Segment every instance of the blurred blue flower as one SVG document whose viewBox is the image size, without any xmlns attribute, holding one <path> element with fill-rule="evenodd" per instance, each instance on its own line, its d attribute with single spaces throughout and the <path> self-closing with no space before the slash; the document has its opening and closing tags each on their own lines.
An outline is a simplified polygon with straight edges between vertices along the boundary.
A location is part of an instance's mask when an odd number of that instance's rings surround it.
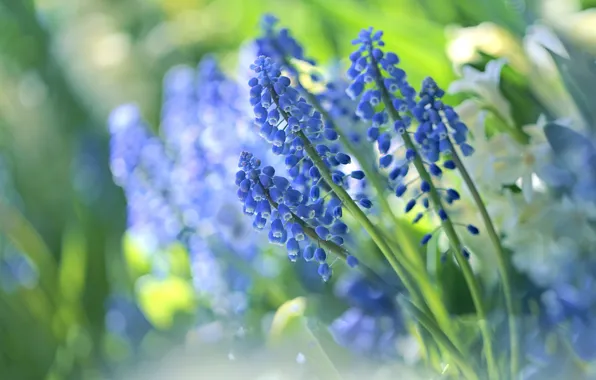
<svg viewBox="0 0 596 380">
<path fill-rule="evenodd" d="M 553 122 L 545 126 L 544 131 L 553 152 L 552 162 L 539 173 L 542 179 L 550 186 L 580 201 L 596 203 L 596 148 L 592 139 L 563 125 Z"/>
<path fill-rule="evenodd" d="M 396 290 L 384 289 L 378 284 L 371 282 L 361 275 L 350 271 L 337 282 L 334 293 L 348 304 L 349 308 L 331 324 L 330 331 L 338 343 L 356 352 L 379 358 L 395 357 L 396 353 L 396 338 L 400 335 L 405 335 L 405 331 L 402 318 L 396 302 Z"/>
<path fill-rule="evenodd" d="M 206 57 L 200 64 L 197 70 L 184 66 L 173 67 L 164 78 L 164 95 L 160 133 L 161 137 L 154 135 L 142 121 L 138 109 L 132 105 L 122 106 L 113 111 L 110 118 L 111 144 L 111 167 L 115 182 L 124 188 L 127 199 L 129 231 L 140 238 L 152 250 L 165 248 L 175 241 L 183 241 L 189 252 L 194 282 L 199 292 L 210 294 L 217 310 L 225 313 L 241 311 L 250 281 L 246 273 L 241 273 L 229 262 L 237 259 L 251 261 L 256 257 L 258 239 L 252 239 L 250 226 L 235 206 L 235 192 L 228 184 L 233 181 L 237 163 L 229 153 L 247 148 L 260 152 L 259 141 L 249 130 L 251 126 L 241 105 L 244 98 L 240 86 L 221 72 L 212 57 Z M 222 126 L 235 126 L 226 131 Z"/>
</svg>

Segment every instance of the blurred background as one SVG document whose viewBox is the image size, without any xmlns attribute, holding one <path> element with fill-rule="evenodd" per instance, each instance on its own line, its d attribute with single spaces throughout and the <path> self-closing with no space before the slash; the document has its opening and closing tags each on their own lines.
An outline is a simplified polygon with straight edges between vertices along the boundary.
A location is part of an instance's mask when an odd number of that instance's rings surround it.
<svg viewBox="0 0 596 380">
<path fill-rule="evenodd" d="M 109 134 L 106 121 L 111 110 L 122 103 L 136 102 L 151 129 L 159 131 L 163 77 L 170 68 L 182 64 L 196 66 L 206 53 L 214 54 L 227 74 L 237 76 L 240 47 L 259 34 L 259 19 L 265 11 L 275 14 L 307 48 L 308 55 L 327 65 L 351 52 L 350 37 L 370 24 L 383 30 L 404 61 L 408 75 L 420 78 L 431 74 L 443 87 L 452 81 L 463 63 L 482 65 L 486 57 L 505 56 L 523 72 L 525 53 L 522 45 L 530 25 L 539 22 L 558 28 L 587 49 L 596 52 L 595 0 L 391 0 L 0 0 L 0 379 L 77 379 L 120 378 L 143 362 L 162 357 L 184 343 L 221 334 L 207 303 L 195 294 L 190 268 L 192 264 L 182 248 L 176 246 L 163 253 L 174 264 L 164 278 L 147 278 L 152 264 L 142 253 L 142 248 L 126 235 L 126 207 L 122 190 L 114 184 L 109 167 Z M 249 315 L 224 345 L 227 360 L 231 349 L 251 339 L 241 328 L 270 314 L 286 299 L 304 294 L 287 285 L 289 276 L 279 276 L 279 292 L 260 292 L 257 283 L 251 288 L 255 295 Z M 529 86 L 522 77 L 507 83 L 519 89 Z M 534 121 L 536 116 L 513 111 L 516 117 Z M 480 26 L 465 34 L 462 28 Z"/>
</svg>

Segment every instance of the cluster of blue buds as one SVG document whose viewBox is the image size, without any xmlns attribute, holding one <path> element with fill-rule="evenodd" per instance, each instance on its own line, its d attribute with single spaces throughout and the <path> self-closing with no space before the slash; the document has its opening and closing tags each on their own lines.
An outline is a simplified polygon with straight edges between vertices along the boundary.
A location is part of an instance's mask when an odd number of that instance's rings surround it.
<svg viewBox="0 0 596 380">
<path fill-rule="evenodd" d="M 438 204 L 431 205 L 432 198 L 428 195 L 433 189 L 440 193 L 442 202 L 450 204 L 460 199 L 459 193 L 454 189 L 435 186 L 434 182 L 440 179 L 445 169 L 450 170 L 457 168 L 451 157 L 457 145 L 463 155 L 470 156 L 475 151 L 467 142 L 467 128 L 453 108 L 443 103 L 442 99 L 444 92 L 431 77 L 423 81 L 421 90 L 417 91 L 407 80 L 405 71 L 397 66 L 400 61 L 396 54 L 383 51 L 382 32 L 369 29 L 361 30 L 358 38 L 351 42 L 359 48 L 350 55 L 351 65 L 347 74 L 353 81 L 346 90 L 349 97 L 359 100 L 356 113 L 360 118 L 372 124 L 367 131 L 367 138 L 372 142 L 376 142 L 380 154 L 379 167 L 388 171 L 388 176 L 397 197 L 409 196 L 404 209 L 405 213 L 409 213 L 418 205 L 422 205 L 424 210 L 414 217 L 413 223 L 417 223 L 432 209 L 442 222 L 448 219 L 446 211 Z M 407 181 L 412 163 L 421 176 Z M 469 232 L 474 235 L 480 233 L 474 225 L 465 225 Z M 431 239 L 432 234 L 426 234 L 420 243 L 425 244 Z M 415 160 L 420 163 L 421 167 L 416 166 Z M 424 176 L 421 170 L 430 174 Z"/>
<path fill-rule="evenodd" d="M 290 75 L 296 80 L 296 87 L 306 92 L 299 81 L 299 72 L 291 60 L 297 60 L 309 63 L 314 66 L 316 63 L 314 59 L 305 57 L 304 49 L 300 43 L 290 35 L 289 29 L 283 28 L 277 28 L 278 20 L 274 15 L 265 15 L 262 20 L 262 26 L 263 36 L 256 39 L 257 49 L 257 55 L 269 57 L 284 70 L 287 70 Z M 326 83 L 324 90 L 312 95 L 324 110 L 334 119 L 339 119 L 345 117 L 349 117 L 353 123 L 359 120 L 354 113 L 354 102 L 345 97 L 344 89 L 348 85 L 342 77 L 337 80 Z M 311 79 L 316 82 L 322 79 L 317 73 L 311 73 Z M 326 126 L 330 127 L 334 120 L 325 120 Z"/>
<path fill-rule="evenodd" d="M 305 73 L 310 74 L 311 81 L 319 83 L 322 79 L 320 74 L 314 70 L 297 68 L 296 61 L 305 62 L 313 66 L 317 63 L 314 60 L 305 56 L 304 49 L 300 43 L 292 37 L 288 29 L 278 27 L 278 19 L 271 15 L 265 15 L 261 23 L 263 35 L 256 40 L 257 55 L 268 57 L 292 78 L 292 84 L 309 103 L 322 114 L 327 139 L 334 140 L 338 139 L 340 145 L 345 148 L 346 143 L 354 144 L 354 149 L 363 142 L 363 134 L 360 130 L 359 119 L 355 113 L 357 103 L 345 95 L 345 90 L 349 83 L 343 75 L 338 75 L 328 81 L 323 88 L 313 91 L 304 87 L 301 80 Z M 362 194 L 368 192 L 366 179 L 352 182 L 352 193 L 358 193 Z M 374 159 L 367 156 L 370 150 L 360 149 L 360 158 L 369 161 Z M 341 130 L 338 125 L 351 124 L 349 131 Z M 343 141 L 341 134 L 345 135 Z"/>
<path fill-rule="evenodd" d="M 151 133 L 148 126 L 142 121 L 139 110 L 135 105 L 127 104 L 118 107 L 112 111 L 109 120 L 109 126 L 111 134 L 110 147 L 110 167 L 114 178 L 114 182 L 123 188 L 127 201 L 127 223 L 129 231 L 138 236 L 143 236 L 145 241 L 152 249 L 165 246 L 175 241 L 177 236 L 182 228 L 178 217 L 172 207 L 168 196 L 170 188 L 170 174 L 173 167 L 173 163 L 166 153 L 160 139 Z"/>
<path fill-rule="evenodd" d="M 351 163 L 350 156 L 340 151 L 338 144 L 333 143 L 337 138 L 335 131 L 325 127 L 321 114 L 305 101 L 291 85 L 291 79 L 282 75 L 278 65 L 269 58 L 260 56 L 251 67 L 257 75 L 249 80 L 251 101 L 254 108 L 255 123 L 260 126 L 260 135 L 272 145 L 273 154 L 282 156 L 290 179 L 277 174 L 272 166 L 261 167 L 261 162 L 248 152 L 242 153 L 236 178 L 239 199 L 244 203 L 244 213 L 254 216 L 254 227 L 259 230 L 269 226 L 269 239 L 272 243 L 286 246 L 290 260 L 295 261 L 301 256 L 307 261 L 316 260 L 320 263 L 318 272 L 326 282 L 331 276 L 331 266 L 327 262 L 327 254 L 330 249 L 345 258 L 350 266 L 357 266 L 358 260 L 353 256 L 349 255 L 343 247 L 348 228 L 341 220 L 343 212 L 342 204 L 319 169 L 324 165 L 324 170 L 330 174 L 330 179 L 335 185 L 347 188 L 349 178 L 360 180 L 365 176 L 361 171 L 353 171 L 346 175 L 340 168 Z M 357 199 L 362 208 L 371 208 L 372 202 L 361 194 Z"/>
<path fill-rule="evenodd" d="M 291 36 L 290 31 L 286 28 L 281 28 L 277 29 L 278 18 L 270 14 L 266 14 L 261 21 L 261 27 L 264 35 L 256 39 L 257 51 L 257 56 L 265 56 L 269 57 L 279 64 L 282 65 L 286 63 L 291 59 L 295 59 L 306 62 L 315 66 L 315 62 L 312 58 L 307 58 L 304 53 L 304 49 L 298 41 Z M 294 75 L 298 74 L 297 70 L 292 65 L 288 65 L 287 69 Z"/>
<path fill-rule="evenodd" d="M 238 187 L 238 198 L 243 202 L 245 214 L 254 216 L 253 227 L 258 230 L 264 230 L 268 225 L 269 231 L 268 237 L 271 243 L 287 247 L 289 261 L 296 262 L 301 256 L 306 262 L 316 260 L 319 264 L 318 273 L 326 282 L 331 278 L 332 272 L 331 266 L 327 261 L 327 252 L 325 248 L 332 244 L 339 247 L 345 242 L 343 237 L 348 231 L 347 225 L 340 220 L 343 211 L 339 202 L 330 200 L 326 204 L 322 198 L 311 201 L 311 197 L 292 187 L 289 180 L 285 177 L 275 175 L 275 169 L 270 166 L 261 167 L 261 162 L 248 152 L 243 152 L 240 158 L 239 165 L 241 170 L 237 172 L 236 181 Z M 348 263 L 353 266 L 357 265 L 357 258 L 348 255 Z"/>
</svg>

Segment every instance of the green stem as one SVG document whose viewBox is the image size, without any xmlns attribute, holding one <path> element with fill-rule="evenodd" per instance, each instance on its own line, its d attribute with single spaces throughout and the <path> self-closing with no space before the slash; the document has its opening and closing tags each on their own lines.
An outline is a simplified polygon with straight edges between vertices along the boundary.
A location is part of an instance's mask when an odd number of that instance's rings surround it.
<svg viewBox="0 0 596 380">
<path fill-rule="evenodd" d="M 315 165 L 328 185 L 342 203 L 354 217 L 363 227 L 371 237 L 393 269 L 401 280 L 406 288 L 414 299 L 422 305 L 426 305 L 425 301 L 417 291 L 413 284 L 409 274 L 414 275 L 422 273 L 414 269 L 404 271 L 403 267 L 410 264 L 408 260 L 401 260 L 401 266 L 398 260 L 398 254 L 392 250 L 378 230 L 359 207 L 351 198 L 344 188 L 334 183 L 332 179 L 331 173 L 314 148 L 311 142 L 303 132 L 300 131 L 295 134 L 303 141 L 304 149 Z M 418 275 L 417 277 L 423 277 L 417 283 L 421 287 L 424 294 L 429 300 L 428 306 L 433 308 L 435 315 L 442 327 L 453 341 L 457 347 L 462 347 L 450 321 L 448 313 L 440 298 L 433 288 L 431 283 L 422 276 Z M 278 107 L 280 114 L 287 122 L 289 118 L 287 114 L 278 104 L 279 99 L 273 88 L 270 88 L 272 99 Z M 430 310 L 426 309 L 428 313 L 432 313 Z"/>
<path fill-rule="evenodd" d="M 297 215 L 290 211 L 292 218 L 292 222 L 299 224 L 307 236 L 312 240 L 317 241 L 318 244 L 328 251 L 332 253 L 337 257 L 345 261 L 349 254 L 347 250 L 331 241 L 321 239 L 313 228 L 309 224 L 305 222 Z M 358 268 L 370 279 L 377 282 L 382 285 L 389 285 L 379 275 L 363 263 L 359 263 Z M 267 189 L 263 185 L 264 192 L 267 199 L 273 208 L 278 209 L 279 204 L 272 199 Z"/>
<path fill-rule="evenodd" d="M 385 194 L 387 187 L 383 185 L 382 178 L 374 171 L 373 166 L 361 151 L 356 148 L 344 132 L 327 111 L 322 106 L 316 96 L 305 88 L 301 82 L 297 74 L 295 79 L 305 98 L 322 116 L 324 120 L 328 122 L 334 130 L 338 132 L 339 140 L 346 150 L 360 165 L 361 169 L 372 186 L 375 190 L 378 196 L 377 198 L 384 215 L 390 216 L 395 226 L 399 226 L 399 221 L 393 210 L 386 199 Z M 404 234 L 397 228 L 396 233 L 400 242 L 406 246 L 403 250 L 406 254 L 406 258 L 421 269 L 424 269 L 424 264 L 419 254 L 418 249 L 413 243 L 409 237 Z M 284 56 L 284 64 L 293 70 L 298 72 L 297 68 Z"/>
<path fill-rule="evenodd" d="M 394 249 L 394 257 L 400 261 L 405 268 L 414 278 L 426 300 L 426 302 L 441 326 L 455 343 L 459 347 L 457 336 L 452 328 L 448 312 L 428 277 L 423 260 L 419 254 L 419 249 L 413 244 L 411 239 L 399 227 L 399 220 L 390 206 L 384 194 L 385 190 L 381 179 L 358 149 L 354 146 L 329 114 L 321 105 L 317 98 L 303 86 L 298 78 L 295 78 L 306 99 L 338 133 L 340 141 L 351 156 L 360 163 L 361 168 L 377 193 L 379 202 L 384 215 L 390 215 L 396 228 L 395 233 L 399 242 L 406 245 L 405 249 L 401 248 L 400 244 L 394 241 L 393 244 L 398 249 Z M 292 67 L 296 70 L 287 59 L 284 64 Z M 406 255 L 402 254 L 406 251 Z"/>
<path fill-rule="evenodd" d="M 479 285 L 468 261 L 463 255 L 461 250 L 462 246 L 461 242 L 449 217 L 442 221 L 442 227 L 449 239 L 451 247 L 454 252 L 456 259 L 462 270 L 463 275 L 469 288 L 476 310 L 478 316 L 481 333 L 483 337 L 485 354 L 487 362 L 489 377 L 492 379 L 498 379 L 498 374 L 492 346 L 491 335 L 487 325 L 486 314 Z M 442 201 L 437 190 L 434 185 L 429 173 L 426 169 L 417 149 L 408 133 L 402 135 L 406 147 L 416 153 L 413 162 L 415 167 L 422 180 L 426 181 L 430 185 L 429 196 L 436 209 L 443 209 Z M 375 69 L 375 79 L 377 86 L 381 92 L 382 99 L 393 121 L 401 119 L 397 110 L 393 107 L 390 95 L 381 79 L 381 74 L 371 52 L 370 56 L 373 61 L 373 65 Z"/>
<path fill-rule="evenodd" d="M 372 223 L 360 208 L 351 198 L 349 194 L 340 186 L 334 183 L 327 167 L 313 147 L 307 136 L 301 131 L 296 134 L 303 140 L 305 150 L 321 174 L 321 175 L 343 204 L 353 216 L 364 228 L 379 248 L 393 269 L 402 281 L 404 285 L 414 299 L 421 304 L 425 304 L 423 298 L 419 295 L 408 274 L 398 262 L 395 254 L 387 244 L 385 240 Z M 455 346 L 452 342 L 450 347 L 443 346 L 452 356 L 461 354 L 460 345 Z M 456 336 L 449 323 L 447 327 L 452 339 L 456 339 Z M 427 288 L 426 290 L 436 295 L 435 291 Z M 444 306 L 440 301 L 435 305 Z M 448 317 L 440 319 L 449 321 Z M 427 319 L 433 319 L 427 315 Z M 454 347 L 454 352 L 451 347 Z M 418 285 L 425 285 L 419 283 Z"/>
<path fill-rule="evenodd" d="M 309 139 L 301 130 L 296 134 L 303 140 L 304 148 L 325 181 L 342 203 L 367 232 L 381 251 L 392 267 L 401 278 L 406 278 L 392 251 L 378 231 L 360 208 L 351 198 L 344 188 L 334 183 L 332 179 L 331 173 L 316 151 Z"/>
<path fill-rule="evenodd" d="M 512 379 L 517 376 L 519 364 L 519 334 L 517 322 L 515 321 L 516 309 L 513 301 L 513 297 L 507 259 L 505 253 L 498 235 L 482 199 L 474 183 L 454 147 L 451 144 L 452 158 L 463 179 L 471 193 L 475 203 L 479 210 L 490 239 L 497 253 L 497 263 L 503 285 L 503 289 L 508 315 L 508 320 L 510 340 L 510 352 L 511 356 L 510 367 L 510 375 Z"/>
<path fill-rule="evenodd" d="M 409 313 L 416 318 L 419 322 L 434 338 L 438 345 L 442 346 L 445 349 L 453 353 L 452 358 L 455 363 L 459 368 L 466 379 L 472 380 L 479 379 L 473 368 L 469 366 L 469 360 L 460 353 L 441 329 L 416 305 L 404 297 L 400 297 L 398 301 Z"/>
<path fill-rule="evenodd" d="M 307 101 L 314 106 L 317 111 L 320 112 L 324 119 L 338 132 L 339 140 L 346 150 L 360 165 L 360 167 L 375 190 L 378 196 L 377 198 L 384 215 L 389 215 L 396 228 L 399 224 L 399 221 L 385 196 L 387 187 L 383 185 L 382 178 L 374 172 L 372 164 L 365 157 L 350 141 L 346 135 L 329 114 L 321 105 L 313 94 L 304 89 L 303 92 Z M 420 268 L 424 268 L 424 264 L 418 252 L 418 248 L 414 245 L 409 237 L 404 235 L 400 229 L 396 229 L 396 233 L 400 242 L 406 246 L 404 250 L 407 254 L 406 258 L 416 265 Z M 299 82 L 300 88 L 305 88 Z"/>
<path fill-rule="evenodd" d="M 324 163 L 309 139 L 302 130 L 295 134 L 303 141 L 305 151 L 319 171 L 322 177 L 337 197 L 353 216 L 363 227 L 371 237 L 393 269 L 400 278 L 413 297 L 418 297 L 417 293 L 410 279 L 399 264 L 394 253 L 372 223 L 343 187 L 338 185 L 333 181 L 332 176 L 328 168 Z M 272 86 L 269 90 L 281 116 L 288 122 L 289 116 L 279 105 L 279 98 Z M 325 242 L 331 246 L 335 244 L 331 242 Z M 303 222 L 303 227 L 307 224 Z M 344 255 L 348 256 L 343 250 Z M 315 232 L 314 236 L 318 237 Z"/>
</svg>

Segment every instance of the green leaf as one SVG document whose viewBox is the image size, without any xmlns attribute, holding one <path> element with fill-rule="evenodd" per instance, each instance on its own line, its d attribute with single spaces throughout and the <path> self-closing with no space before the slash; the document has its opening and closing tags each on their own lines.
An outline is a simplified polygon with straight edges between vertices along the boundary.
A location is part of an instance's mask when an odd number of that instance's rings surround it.
<svg viewBox="0 0 596 380">
<path fill-rule="evenodd" d="M 565 38 L 559 35 L 559 37 L 569 55 L 569 58 L 563 57 L 547 49 L 551 55 L 560 73 L 564 83 L 569 93 L 574 100 L 584 119 L 587 125 L 592 131 L 596 131 L 596 57 L 583 49 L 580 48 Z"/>
<path fill-rule="evenodd" d="M 458 315 L 463 314 L 474 313 L 475 310 L 469 289 L 461 270 L 450 253 L 448 253 L 445 261 L 440 263 L 437 273 L 438 280 L 440 284 L 439 286 L 442 290 L 443 297 L 448 310 L 452 314 Z"/>
<path fill-rule="evenodd" d="M 313 322 L 309 322 L 306 317 L 307 305 L 307 300 L 303 297 L 299 297 L 284 303 L 279 307 L 273 319 L 268 339 L 269 346 L 273 349 L 286 348 L 290 348 L 291 354 L 296 355 L 300 354 L 305 355 L 305 364 L 312 369 L 320 378 L 327 379 L 342 379 L 341 375 L 330 358 L 328 350 L 341 349 L 339 346 L 333 344 L 331 339 L 324 330 L 313 331 Z"/>
<path fill-rule="evenodd" d="M 66 300 L 70 302 L 75 303 L 80 300 L 85 284 L 86 264 L 87 256 L 85 236 L 80 228 L 73 226 L 65 230 L 62 242 L 62 247 L 61 262 L 59 270 L 59 279 L 61 295 Z"/>
<path fill-rule="evenodd" d="M 465 347 L 468 352 L 473 352 L 475 351 L 470 349 L 477 344 L 480 350 L 482 345 L 479 345 L 481 342 L 480 330 L 478 322 L 478 318 L 476 314 L 464 314 L 458 316 L 453 319 L 458 329 L 461 340 Z"/>
<path fill-rule="evenodd" d="M 414 319 L 418 321 L 432 336 L 437 344 L 443 348 L 448 353 L 449 357 L 453 360 L 453 364 L 460 369 L 467 379 L 478 379 L 473 368 L 470 364 L 470 360 L 461 353 L 453 344 L 436 323 L 433 319 L 428 317 L 421 309 L 405 296 L 402 294 L 398 296 L 398 302 L 405 312 L 409 314 Z"/>
</svg>

